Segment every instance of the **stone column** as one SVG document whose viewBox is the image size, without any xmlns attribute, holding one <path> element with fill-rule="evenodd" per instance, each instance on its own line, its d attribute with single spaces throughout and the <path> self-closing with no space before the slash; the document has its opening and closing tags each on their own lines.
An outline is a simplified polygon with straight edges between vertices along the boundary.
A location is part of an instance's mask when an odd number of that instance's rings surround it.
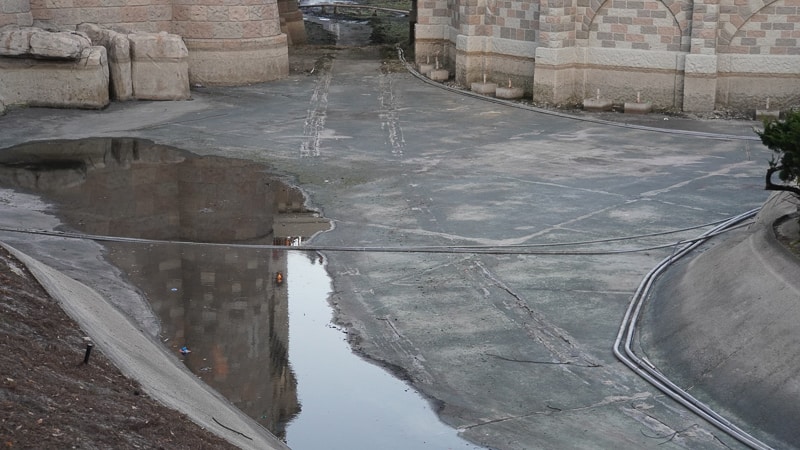
<svg viewBox="0 0 800 450">
<path fill-rule="evenodd" d="M 582 53 L 575 47 L 577 30 L 575 0 L 541 0 L 540 5 L 539 30 L 539 42 L 536 50 L 533 89 L 533 97 L 536 102 L 559 103 L 572 99 L 576 100 L 583 95 L 577 91 L 575 68 L 583 60 Z"/>
<path fill-rule="evenodd" d="M 307 36 L 303 19 L 303 15 L 298 6 L 298 0 L 278 0 L 277 4 L 280 18 L 281 31 L 287 35 L 289 45 L 298 45 L 307 43 Z"/>
<path fill-rule="evenodd" d="M 414 27 L 414 37 L 415 59 L 418 64 L 434 63 L 434 59 L 438 56 L 440 63 L 445 64 L 449 54 L 449 50 L 452 46 L 450 39 L 450 31 L 452 26 L 453 14 L 448 7 L 448 0 L 417 0 L 417 21 Z"/>
<path fill-rule="evenodd" d="M 457 6 L 459 20 L 456 41 L 455 78 L 458 83 L 468 86 L 473 82 L 481 81 L 485 71 L 489 70 L 488 52 L 490 45 L 489 41 L 490 29 L 486 19 L 487 11 L 487 0 L 460 0 Z"/>
<path fill-rule="evenodd" d="M 692 17 L 691 48 L 690 53 L 686 55 L 683 100 L 683 110 L 689 112 L 711 111 L 715 109 L 717 85 L 717 59 L 716 48 L 719 18 L 719 9 L 718 0 L 707 0 L 694 2 Z"/>
<path fill-rule="evenodd" d="M 244 0 L 233 2 L 222 0 L 173 0 L 173 34 L 182 35 L 189 51 L 189 76 L 191 84 L 216 85 L 237 85 L 263 82 L 282 78 L 288 76 L 288 50 L 287 37 L 280 29 L 280 20 L 276 0 Z"/>
</svg>

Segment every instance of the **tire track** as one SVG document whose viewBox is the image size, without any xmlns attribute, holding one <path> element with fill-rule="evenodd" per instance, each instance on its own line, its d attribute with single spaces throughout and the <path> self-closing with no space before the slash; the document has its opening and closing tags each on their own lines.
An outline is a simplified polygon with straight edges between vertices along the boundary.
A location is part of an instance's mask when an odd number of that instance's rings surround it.
<svg viewBox="0 0 800 450">
<path fill-rule="evenodd" d="M 385 132 L 386 143 L 390 148 L 393 155 L 402 157 L 405 144 L 402 127 L 400 125 L 399 112 L 400 94 L 395 91 L 393 74 L 389 73 L 382 73 L 380 78 L 379 89 L 380 112 L 381 128 Z"/>
<path fill-rule="evenodd" d="M 318 72 L 316 84 L 309 103 L 303 129 L 303 140 L 300 147 L 300 154 L 301 158 L 312 157 L 319 157 L 321 153 L 321 135 L 325 127 L 328 103 L 328 94 L 332 77 L 332 71 L 334 59 L 330 57 L 323 57 L 316 64 L 314 70 Z"/>
</svg>

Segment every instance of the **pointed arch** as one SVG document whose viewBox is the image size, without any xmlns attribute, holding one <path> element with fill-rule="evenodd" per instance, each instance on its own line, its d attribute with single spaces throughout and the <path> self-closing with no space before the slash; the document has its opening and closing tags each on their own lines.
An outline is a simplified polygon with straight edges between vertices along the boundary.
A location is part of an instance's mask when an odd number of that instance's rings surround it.
<svg viewBox="0 0 800 450">
<path fill-rule="evenodd" d="M 784 11 L 778 12 L 772 10 L 776 7 L 786 3 L 785 0 L 751 0 L 748 4 L 739 6 L 731 5 L 727 8 L 731 11 L 720 16 L 720 27 L 718 33 L 718 46 L 720 51 L 727 53 L 740 53 L 745 45 L 736 45 L 734 38 L 749 38 L 741 34 L 751 30 L 747 30 L 748 25 L 753 26 L 755 18 L 759 18 L 758 23 L 768 25 L 758 26 L 759 30 L 752 30 L 753 31 L 787 30 L 800 29 L 800 26 L 788 19 L 800 16 L 800 7 L 784 7 Z M 753 33 L 756 38 L 766 37 L 766 33 Z M 794 13 L 785 10 L 794 8 Z"/>
<path fill-rule="evenodd" d="M 673 16 L 682 36 L 688 36 L 689 32 L 692 8 L 692 2 L 688 0 L 652 0 L 663 5 Z M 581 32 L 588 33 L 600 9 L 614 1 L 612 0 L 590 0 L 589 5 L 583 17 L 580 27 Z M 644 3 L 650 3 L 646 0 L 631 1 L 631 7 L 640 6 Z"/>
<path fill-rule="evenodd" d="M 627 48 L 644 50 L 689 51 L 689 29 L 686 8 L 687 2 L 675 0 L 638 0 L 616 1 L 607 0 L 601 3 L 597 2 L 591 5 L 592 12 L 584 16 L 581 37 L 586 38 L 588 47 Z M 677 17 L 675 11 L 679 11 Z"/>
</svg>

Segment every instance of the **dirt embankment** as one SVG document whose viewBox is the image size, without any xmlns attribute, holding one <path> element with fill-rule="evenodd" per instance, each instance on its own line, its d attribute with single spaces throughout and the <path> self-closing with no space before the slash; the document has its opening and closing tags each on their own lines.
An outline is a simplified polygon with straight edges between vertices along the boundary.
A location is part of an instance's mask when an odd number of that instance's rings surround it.
<svg viewBox="0 0 800 450">
<path fill-rule="evenodd" d="M 44 290 L 25 267 L 4 249 L 0 248 L 0 448 L 79 448 L 83 449 L 130 448 L 178 448 L 209 449 L 236 448 L 224 440 L 198 426 L 183 415 L 162 405 L 143 393 L 137 383 L 124 376 L 103 354 L 102 349 L 93 348 L 87 364 L 83 364 L 86 346 L 82 330 Z"/>
</svg>

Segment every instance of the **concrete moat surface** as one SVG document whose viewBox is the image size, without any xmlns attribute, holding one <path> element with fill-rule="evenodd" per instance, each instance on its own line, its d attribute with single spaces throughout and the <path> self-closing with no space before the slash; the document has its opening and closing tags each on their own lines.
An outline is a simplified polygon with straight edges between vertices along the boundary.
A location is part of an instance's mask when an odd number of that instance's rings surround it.
<svg viewBox="0 0 800 450">
<path fill-rule="evenodd" d="M 751 122 L 706 122 L 706 131 L 737 133 L 737 139 L 717 139 L 632 129 L 545 115 L 455 94 L 421 82 L 393 62 L 380 60 L 377 49 L 304 49 L 291 54 L 292 74 L 285 80 L 262 85 L 194 90 L 192 101 L 116 103 L 103 111 L 13 110 L 0 119 L 0 148 L 35 140 L 123 136 L 144 138 L 203 154 L 229 156 L 267 163 L 293 180 L 335 225 L 314 244 L 347 247 L 394 247 L 474 245 L 510 245 L 585 242 L 572 246 L 531 248 L 537 254 L 520 254 L 519 247 L 486 254 L 476 251 L 440 253 L 326 251 L 338 323 L 348 327 L 352 348 L 406 379 L 439 406 L 440 417 L 469 440 L 493 448 L 742 448 L 738 443 L 667 398 L 614 359 L 611 348 L 628 301 L 643 276 L 674 248 L 652 248 L 699 235 L 705 225 L 759 206 L 767 197 L 761 183 L 770 152 L 752 137 Z M 776 448 L 792 446 L 739 424 Z M 636 236 L 640 238 L 589 244 L 585 241 Z"/>
</svg>

